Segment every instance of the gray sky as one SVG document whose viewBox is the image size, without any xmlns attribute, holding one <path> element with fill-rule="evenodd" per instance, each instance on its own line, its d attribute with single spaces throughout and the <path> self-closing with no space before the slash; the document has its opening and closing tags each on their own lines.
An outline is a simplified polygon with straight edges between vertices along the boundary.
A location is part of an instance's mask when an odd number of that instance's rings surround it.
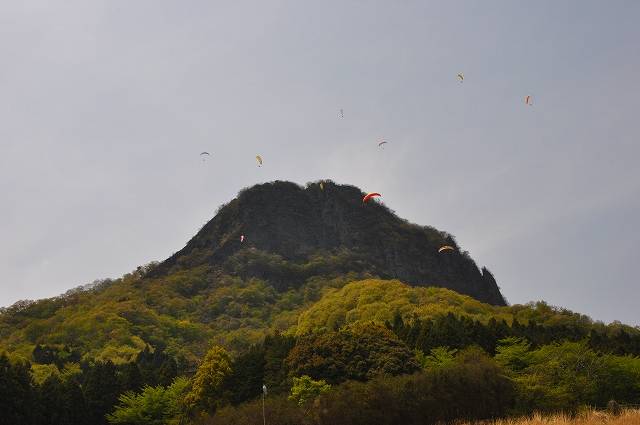
<svg viewBox="0 0 640 425">
<path fill-rule="evenodd" d="M 381 192 L 385 203 L 402 217 L 451 232 L 478 263 L 491 269 L 511 304 L 542 299 L 604 320 L 640 324 L 638 267 L 640 237 L 640 101 L 640 1 L 468 1 L 417 2 L 293 1 L 220 2 L 206 1 L 30 1 L 0 1 L 0 306 L 22 299 L 48 297 L 97 278 L 117 277 L 151 260 L 162 260 L 178 249 L 242 187 L 281 178 L 301 183 L 326 178 Z M 205 163 L 197 156 L 203 149 L 213 154 Z M 264 157 L 264 167 L 255 167 L 255 154 Z M 376 147 L 380 137 L 390 142 L 382 150 Z M 523 105 L 525 95 L 532 95 L 534 106 Z M 456 73 L 464 71 L 465 83 L 458 83 Z"/>
</svg>

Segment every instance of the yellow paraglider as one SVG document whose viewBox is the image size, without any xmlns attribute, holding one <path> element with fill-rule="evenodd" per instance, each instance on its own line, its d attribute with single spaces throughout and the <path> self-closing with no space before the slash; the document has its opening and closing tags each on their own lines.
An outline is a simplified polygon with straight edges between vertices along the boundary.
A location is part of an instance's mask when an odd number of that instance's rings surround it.
<svg viewBox="0 0 640 425">
<path fill-rule="evenodd" d="M 263 163 L 262 157 L 260 155 L 256 155 L 256 157 L 255 157 L 257 162 L 260 167 Z"/>
<path fill-rule="evenodd" d="M 323 192 L 324 188 L 323 182 L 320 182 L 319 185 L 320 188 Z"/>
<path fill-rule="evenodd" d="M 461 83 L 464 81 L 464 77 L 463 73 L 459 73 L 458 75 L 457 73 L 457 76 Z"/>
<path fill-rule="evenodd" d="M 455 251 L 455 248 L 451 246 L 447 245 L 446 245 L 439 248 L 438 251 L 440 253 L 444 251 L 449 250 Z"/>
</svg>

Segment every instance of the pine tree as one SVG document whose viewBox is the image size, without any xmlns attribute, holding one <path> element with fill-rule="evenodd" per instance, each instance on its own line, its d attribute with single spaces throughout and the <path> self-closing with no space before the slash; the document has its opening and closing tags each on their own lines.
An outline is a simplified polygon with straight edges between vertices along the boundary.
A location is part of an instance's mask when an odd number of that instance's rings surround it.
<svg viewBox="0 0 640 425">
<path fill-rule="evenodd" d="M 92 424 L 107 424 L 105 415 L 111 411 L 116 403 L 119 395 L 121 391 L 116 374 L 116 369 L 114 365 L 110 360 L 106 362 L 97 362 L 89 368 L 85 376 L 83 388 L 88 410 L 88 415 Z"/>
<path fill-rule="evenodd" d="M 3 353 L 0 357 L 0 423 L 4 423 L 14 425 L 31 425 L 37 410 L 36 399 L 36 395 L 29 371 L 30 367 L 29 363 L 23 362 L 12 364 L 9 360 Z"/>
</svg>

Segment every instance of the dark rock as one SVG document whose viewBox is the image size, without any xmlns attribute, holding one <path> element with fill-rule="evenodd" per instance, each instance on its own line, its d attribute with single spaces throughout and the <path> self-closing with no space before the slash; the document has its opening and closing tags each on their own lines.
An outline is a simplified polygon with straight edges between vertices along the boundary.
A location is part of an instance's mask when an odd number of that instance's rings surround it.
<svg viewBox="0 0 640 425">
<path fill-rule="evenodd" d="M 276 181 L 251 187 L 240 192 L 238 197 L 222 208 L 181 250 L 148 273 L 155 277 L 174 270 L 206 264 L 245 277 L 258 277 L 266 280 L 279 289 L 301 285 L 307 279 L 314 276 L 335 276 L 351 272 L 399 280 L 412 285 L 445 287 L 494 305 L 506 305 L 494 278 L 487 269 L 480 271 L 468 254 L 457 251 L 437 252 L 441 245 L 457 246 L 453 236 L 433 228 L 415 225 L 399 218 L 385 206 L 376 202 L 362 203 L 363 192 L 356 187 L 323 181 L 324 191 L 316 182 L 304 188 L 289 182 Z M 240 242 L 240 235 L 245 235 L 244 243 Z"/>
</svg>

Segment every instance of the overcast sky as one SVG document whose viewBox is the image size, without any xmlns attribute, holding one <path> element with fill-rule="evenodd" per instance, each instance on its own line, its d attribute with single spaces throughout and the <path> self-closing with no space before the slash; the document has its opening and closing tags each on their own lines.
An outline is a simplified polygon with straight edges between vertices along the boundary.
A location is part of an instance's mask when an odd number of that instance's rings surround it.
<svg viewBox="0 0 640 425">
<path fill-rule="evenodd" d="M 98 278 L 117 277 L 148 261 L 164 259 L 182 247 L 191 236 L 243 187 L 280 178 L 300 183 L 326 178 L 382 193 L 384 202 L 401 217 L 450 232 L 480 265 L 489 267 L 511 304 L 542 299 L 607 322 L 617 320 L 640 326 L 639 248 L 640 242 L 640 2 L 636 1 L 337 1 L 63 1 L 0 1 L 0 304 L 55 295 Z M 255 167 L 255 154 L 263 155 L 264 167 Z M 213 154 L 204 163 L 198 155 L 203 150 Z M 532 95 L 533 106 L 524 105 L 524 96 Z M 382 150 L 376 146 L 380 138 L 389 142 Z M 464 72 L 463 84 L 455 77 Z"/>
</svg>

